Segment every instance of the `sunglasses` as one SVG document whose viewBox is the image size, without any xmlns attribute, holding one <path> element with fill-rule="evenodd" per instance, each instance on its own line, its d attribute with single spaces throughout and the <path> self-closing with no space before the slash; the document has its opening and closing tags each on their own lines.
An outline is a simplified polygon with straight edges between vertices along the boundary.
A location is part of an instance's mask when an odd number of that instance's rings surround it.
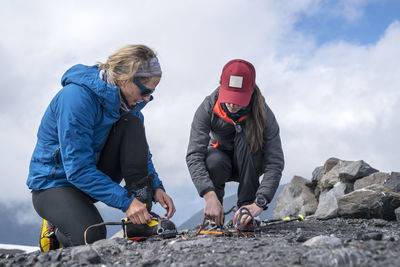
<svg viewBox="0 0 400 267">
<path fill-rule="evenodd" d="M 154 94 L 155 89 L 152 89 L 148 88 L 138 81 L 137 80 L 133 80 L 133 84 L 134 83 L 138 86 L 141 91 L 141 96 L 143 97 L 147 97 L 151 95 L 153 92 Z"/>
</svg>

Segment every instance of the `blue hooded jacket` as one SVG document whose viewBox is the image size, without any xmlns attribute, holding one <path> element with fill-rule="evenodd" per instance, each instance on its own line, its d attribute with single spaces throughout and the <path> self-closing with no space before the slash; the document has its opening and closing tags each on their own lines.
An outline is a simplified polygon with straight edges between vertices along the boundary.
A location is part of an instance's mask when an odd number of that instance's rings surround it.
<svg viewBox="0 0 400 267">
<path fill-rule="evenodd" d="M 39 190 L 64 186 L 74 186 L 95 199 L 103 202 L 110 206 L 120 209 L 125 212 L 129 206 L 134 196 L 128 198 L 126 190 L 102 172 L 95 167 L 112 125 L 120 119 L 120 101 L 118 87 L 109 85 L 99 77 L 100 69 L 96 66 L 75 65 L 65 72 L 62 78 L 62 88 L 52 100 L 41 121 L 37 136 L 37 143 L 31 159 L 27 184 L 30 189 Z M 151 159 L 152 155 L 149 150 L 148 173 L 154 175 L 153 190 L 160 188 L 164 190 L 163 186 L 155 170 Z M 143 121 L 143 115 L 140 110 L 147 104 L 143 101 L 136 105 L 136 109 L 129 112 L 139 117 Z"/>
</svg>

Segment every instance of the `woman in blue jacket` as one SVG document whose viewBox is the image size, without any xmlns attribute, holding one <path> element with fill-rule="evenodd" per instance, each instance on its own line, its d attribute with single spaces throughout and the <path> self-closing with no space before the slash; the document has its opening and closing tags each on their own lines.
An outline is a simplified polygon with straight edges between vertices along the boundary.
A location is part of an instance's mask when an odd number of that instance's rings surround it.
<svg viewBox="0 0 400 267">
<path fill-rule="evenodd" d="M 62 88 L 52 100 L 43 117 L 37 135 L 37 143 L 32 156 L 27 184 L 32 191 L 33 207 L 48 225 L 43 226 L 56 236 L 58 241 L 65 247 L 84 244 L 83 233 L 88 226 L 103 222 L 102 218 L 93 203 L 100 200 L 108 205 L 122 210 L 134 224 L 146 224 L 153 218 L 150 213 L 152 200 L 157 201 L 166 209 L 168 218 L 173 216 L 175 209 L 172 199 L 165 193 L 163 186 L 154 168 L 146 139 L 141 110 L 153 98 L 152 94 L 160 81 L 162 73 L 155 52 L 143 45 L 128 45 L 109 56 L 107 61 L 94 66 L 74 65 L 62 77 Z M 88 231 L 87 239 L 89 243 L 106 237 L 105 226 Z M 121 180 L 125 180 L 125 188 L 120 185 Z"/>
</svg>

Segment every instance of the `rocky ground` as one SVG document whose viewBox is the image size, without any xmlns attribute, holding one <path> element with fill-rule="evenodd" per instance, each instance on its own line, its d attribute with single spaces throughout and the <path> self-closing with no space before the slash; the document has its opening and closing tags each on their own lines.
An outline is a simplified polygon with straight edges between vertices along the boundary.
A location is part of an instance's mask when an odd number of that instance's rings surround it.
<svg viewBox="0 0 400 267">
<path fill-rule="evenodd" d="M 380 219 L 346 219 L 336 218 L 325 221 L 310 219 L 300 222 L 293 222 L 269 226 L 268 229 L 251 237 L 220 237 L 205 235 L 194 237 L 195 230 L 185 232 L 176 238 L 163 240 L 154 238 L 141 242 L 133 242 L 122 239 L 101 240 L 91 245 L 56 250 L 45 253 L 35 252 L 27 254 L 4 251 L 0 252 L 0 266 L 83 266 L 87 265 L 100 266 L 253 266 L 264 264 L 272 266 L 399 266 L 400 250 L 400 223 L 395 221 L 387 221 Z"/>
</svg>

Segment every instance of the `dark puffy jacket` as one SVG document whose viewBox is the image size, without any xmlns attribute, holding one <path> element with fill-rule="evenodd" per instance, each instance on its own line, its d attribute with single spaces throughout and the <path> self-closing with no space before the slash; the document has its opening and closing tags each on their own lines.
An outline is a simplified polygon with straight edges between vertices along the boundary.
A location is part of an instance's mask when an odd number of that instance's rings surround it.
<svg viewBox="0 0 400 267">
<path fill-rule="evenodd" d="M 242 146 L 235 144 L 239 140 L 243 140 L 245 131 L 245 120 L 240 124 L 243 129 L 242 134 L 243 139 L 235 138 L 237 134 L 233 124 L 229 123 L 227 119 L 220 116 L 213 110 L 218 97 L 219 87 L 210 95 L 206 97 L 195 113 L 191 127 L 191 131 L 188 149 L 186 159 L 190 174 L 200 196 L 215 189 L 207 170 L 205 161 L 209 144 L 218 142 L 219 149 L 232 150 Z M 279 184 L 284 166 L 284 159 L 279 132 L 279 127 L 274 115 L 270 108 L 265 103 L 267 120 L 264 131 L 264 145 L 263 150 L 252 155 L 247 150 L 242 152 L 246 153 L 253 158 L 256 173 L 260 176 L 264 174 L 263 178 L 256 195 L 262 195 L 271 201 Z M 240 151 L 235 151 L 235 153 L 243 153 Z"/>
</svg>

